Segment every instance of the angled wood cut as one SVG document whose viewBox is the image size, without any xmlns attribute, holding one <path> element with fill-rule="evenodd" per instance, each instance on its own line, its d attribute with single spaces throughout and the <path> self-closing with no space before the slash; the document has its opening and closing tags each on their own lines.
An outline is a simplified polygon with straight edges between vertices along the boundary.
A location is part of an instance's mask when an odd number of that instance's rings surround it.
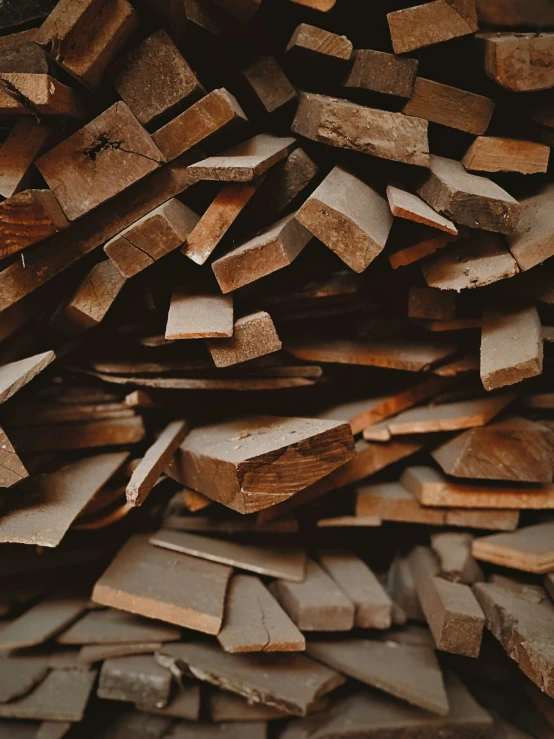
<svg viewBox="0 0 554 739">
<path fill-rule="evenodd" d="M 393 216 L 402 218 L 435 228 L 441 231 L 454 235 L 458 235 L 458 230 L 454 223 L 437 213 L 420 198 L 414 194 L 396 187 L 389 185 L 386 189 L 389 206 Z"/>
<path fill-rule="evenodd" d="M 522 528 L 512 533 L 495 534 L 474 539 L 472 546 L 472 554 L 477 559 L 521 571 L 540 574 L 547 573 L 554 569 L 554 523 L 551 521 Z"/>
<path fill-rule="evenodd" d="M 79 119 L 86 117 L 86 110 L 81 96 L 71 88 L 67 86 L 48 74 L 18 73 L 10 73 L 0 72 L 0 114 L 4 116 L 66 116 Z"/>
<path fill-rule="evenodd" d="M 543 173 L 547 171 L 550 152 L 550 147 L 536 142 L 490 136 L 478 136 L 468 149 L 462 160 L 463 164 L 467 170 L 491 172 L 517 172 L 523 174 Z"/>
<path fill-rule="evenodd" d="M 313 62 L 317 64 L 328 65 L 344 64 L 350 60 L 353 52 L 353 46 L 347 37 L 339 35 L 306 23 L 301 23 L 295 30 L 288 43 L 285 51 L 287 55 L 298 63 L 308 63 Z"/>
<path fill-rule="evenodd" d="M 524 92 L 544 90 L 554 87 L 554 33 L 513 33 L 503 32 L 501 33 L 482 33 L 477 36 L 484 46 L 485 52 L 484 64 L 487 75 L 498 84 L 507 89 L 514 92 Z"/>
<path fill-rule="evenodd" d="M 5 198 L 9 198 L 16 193 L 26 188 L 26 183 L 32 174 L 32 164 L 50 139 L 53 133 L 51 129 L 39 123 L 35 119 L 26 117 L 19 119 L 4 142 L 0 147 L 0 195 Z"/>
<path fill-rule="evenodd" d="M 548 183 L 536 194 L 521 200 L 522 211 L 520 220 L 517 227 L 508 238 L 509 248 L 522 272 L 528 270 L 554 255 L 554 214 L 551 205 L 554 194 L 554 185 Z M 537 294 L 537 287 L 534 287 L 531 298 Z"/>
</svg>

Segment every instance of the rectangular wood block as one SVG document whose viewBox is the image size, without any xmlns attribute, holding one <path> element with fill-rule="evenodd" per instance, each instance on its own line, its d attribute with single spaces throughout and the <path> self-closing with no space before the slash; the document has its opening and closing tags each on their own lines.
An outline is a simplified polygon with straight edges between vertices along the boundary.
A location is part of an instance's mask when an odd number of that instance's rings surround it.
<svg viewBox="0 0 554 739">
<path fill-rule="evenodd" d="M 237 364 L 278 351 L 283 348 L 270 315 L 264 311 L 257 311 L 236 320 L 233 329 L 233 336 L 228 339 L 207 339 L 207 346 L 215 365 L 219 367 L 225 367 Z"/>
</svg>

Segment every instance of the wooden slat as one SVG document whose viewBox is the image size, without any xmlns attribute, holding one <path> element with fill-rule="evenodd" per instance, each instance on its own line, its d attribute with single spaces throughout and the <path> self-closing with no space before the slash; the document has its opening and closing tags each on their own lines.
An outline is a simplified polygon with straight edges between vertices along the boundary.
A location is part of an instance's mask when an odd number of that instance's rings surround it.
<svg viewBox="0 0 554 739">
<path fill-rule="evenodd" d="M 549 521 L 520 529 L 515 532 L 507 534 L 498 534 L 474 539 L 472 546 L 472 554 L 477 559 L 489 562 L 521 571 L 542 574 L 554 570 L 554 522 Z"/>
</svg>

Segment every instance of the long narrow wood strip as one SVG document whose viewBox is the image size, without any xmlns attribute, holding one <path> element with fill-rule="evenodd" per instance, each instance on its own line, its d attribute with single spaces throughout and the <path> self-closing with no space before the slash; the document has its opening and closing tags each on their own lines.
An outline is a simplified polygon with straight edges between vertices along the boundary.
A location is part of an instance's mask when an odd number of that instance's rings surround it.
<svg viewBox="0 0 554 739">
<path fill-rule="evenodd" d="M 527 572 L 542 574 L 554 570 L 554 522 L 549 521 L 520 529 L 515 532 L 507 534 L 495 534 L 474 539 L 472 546 L 472 554 L 476 559 Z"/>
</svg>

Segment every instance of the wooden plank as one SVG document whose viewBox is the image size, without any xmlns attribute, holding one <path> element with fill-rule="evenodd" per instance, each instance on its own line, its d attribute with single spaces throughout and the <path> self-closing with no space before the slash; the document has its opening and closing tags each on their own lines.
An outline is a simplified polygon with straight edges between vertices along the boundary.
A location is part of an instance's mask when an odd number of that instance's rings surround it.
<svg viewBox="0 0 554 739">
<path fill-rule="evenodd" d="M 137 703 L 136 707 L 138 711 L 143 711 L 149 714 L 154 714 L 196 722 L 200 719 L 201 698 L 200 691 L 200 685 L 191 683 L 179 687 L 177 694 L 172 697 L 167 705 L 162 708 L 148 704 Z"/>
<path fill-rule="evenodd" d="M 171 530 L 162 530 L 149 537 L 150 543 L 162 548 L 207 560 L 220 563 L 262 575 L 281 578 L 297 582 L 303 582 L 306 566 L 306 556 L 304 551 L 296 547 L 279 548 L 279 550 L 236 542 L 209 538 L 187 532 Z"/>
<path fill-rule="evenodd" d="M 137 221 L 126 228 L 105 244 L 104 251 L 125 278 L 130 278 L 149 267 L 164 256 L 183 245 L 187 237 L 199 219 L 192 210 L 174 197 L 145 215 Z"/>
<path fill-rule="evenodd" d="M 399 483 L 377 483 L 379 484 L 361 486 L 357 488 L 356 497 L 356 516 L 363 518 L 367 516 L 376 516 L 379 520 L 413 523 L 422 523 L 432 525 L 446 525 L 446 514 L 443 509 L 425 508 L 419 504 L 412 494 Z"/>
<path fill-rule="evenodd" d="M 468 173 L 460 162 L 432 155 L 430 159 L 430 176 L 418 190 L 419 195 L 434 209 L 456 222 L 470 227 L 507 234 L 514 230 L 520 217 L 521 207 L 517 201 L 497 184 L 487 178 Z"/>
<path fill-rule="evenodd" d="M 352 269 L 357 272 L 363 272 L 384 248 L 392 225 L 392 218 L 385 200 L 372 188 L 340 167 L 335 167 L 331 172 L 300 208 L 296 215 L 297 221 L 333 251 Z"/>
<path fill-rule="evenodd" d="M 129 539 L 94 586 L 92 600 L 97 603 L 206 633 L 217 634 L 222 626 L 225 594 L 232 571 L 231 567 L 184 555 L 176 556 L 149 544 L 147 537 L 138 535 Z"/>
<path fill-rule="evenodd" d="M 438 576 L 439 567 L 431 550 L 424 547 L 416 547 L 409 556 L 409 560 L 421 606 L 439 650 L 470 657 L 478 657 L 480 648 L 485 619 L 482 611 L 470 588 L 464 584 L 450 582 Z"/>
<path fill-rule="evenodd" d="M 350 61 L 353 51 L 353 45 L 346 36 L 336 34 L 316 26 L 305 23 L 301 23 L 297 26 L 290 39 L 285 50 L 287 56 L 297 64 L 313 63 L 328 66 L 338 66 Z"/>
<path fill-rule="evenodd" d="M 173 664 L 203 681 L 247 698 L 250 703 L 272 706 L 292 715 L 306 715 L 314 703 L 329 692 L 344 683 L 344 678 L 334 671 L 298 653 L 282 654 L 255 653 L 251 654 L 227 654 L 217 645 L 209 643 L 183 642 L 175 645 L 164 645 L 158 656 L 161 664 Z"/>
<path fill-rule="evenodd" d="M 70 645 L 117 645 L 153 643 L 160 643 L 179 640 L 181 631 L 165 624 L 144 620 L 125 612 L 109 608 L 93 610 L 87 613 L 61 633 L 56 640 L 59 644 Z"/>
<path fill-rule="evenodd" d="M 153 134 L 153 140 L 168 161 L 173 160 L 216 133 L 238 125 L 246 123 L 247 119 L 236 99 L 225 88 L 219 88 L 212 91 L 200 100 L 166 124 Z"/>
<path fill-rule="evenodd" d="M 36 42 L 45 49 L 62 68 L 82 83 L 95 89 L 99 84 L 106 68 L 118 51 L 126 42 L 137 26 L 137 17 L 131 5 L 125 0 L 115 0 L 107 4 L 97 2 L 93 0 L 62 0 L 48 17 L 37 33 Z"/>
<path fill-rule="evenodd" d="M 223 649 L 227 652 L 235 653 L 252 652 L 288 652 L 305 651 L 305 638 L 261 582 L 259 578 L 245 575 L 235 575 L 230 583 L 226 600 L 225 615 L 223 626 L 217 638 Z"/>
<path fill-rule="evenodd" d="M 346 641 L 308 642 L 306 650 L 309 655 L 347 676 L 435 714 L 446 716 L 450 710 L 441 670 L 433 650 L 428 647 L 407 645 L 358 639 Z"/>
<path fill-rule="evenodd" d="M 414 59 L 371 49 L 355 49 L 353 56 L 353 64 L 343 84 L 347 88 L 362 89 L 405 98 L 411 97 L 416 77 L 419 61 Z"/>
<path fill-rule="evenodd" d="M 253 96 L 259 108 L 266 113 L 271 114 L 297 97 L 296 90 L 285 74 L 277 59 L 273 56 L 261 56 L 241 70 L 241 76 L 249 93 Z"/>
<path fill-rule="evenodd" d="M 0 488 L 4 489 L 9 488 L 25 479 L 29 477 L 29 473 L 19 456 L 5 431 L 0 426 Z"/>
<path fill-rule="evenodd" d="M 114 63 L 108 72 L 108 77 L 120 96 L 142 125 L 146 126 L 158 122 L 162 116 L 167 116 L 203 95 L 203 89 L 194 73 L 164 29 L 160 29 L 137 45 Z"/>
<path fill-rule="evenodd" d="M 445 247 L 449 243 L 458 239 L 454 236 L 433 228 L 421 226 L 417 231 L 411 228 L 409 234 L 405 240 L 399 243 L 396 249 L 388 256 L 390 264 L 393 269 L 409 265 L 426 257 Z"/>
<path fill-rule="evenodd" d="M 20 616 L 9 623 L 0 630 L 0 644 L 2 651 L 8 651 L 36 646 L 44 643 L 64 629 L 83 614 L 87 607 L 86 599 L 60 598 L 45 600 L 33 606 Z"/>
<path fill-rule="evenodd" d="M 492 99 L 421 77 L 416 77 L 412 94 L 402 111 L 406 115 L 416 116 L 435 123 L 450 127 L 476 135 L 484 134 L 488 127 L 496 105 Z"/>
<path fill-rule="evenodd" d="M 554 216 L 549 206 L 554 190 L 554 186 L 546 185 L 537 194 L 523 199 L 521 203 L 522 209 L 521 217 L 516 229 L 508 238 L 509 248 L 521 270 L 526 271 L 546 260 L 554 254 Z M 536 295 L 536 290 L 532 293 Z"/>
<path fill-rule="evenodd" d="M 86 110 L 81 95 L 48 74 L 18 73 L 1 72 L 0 77 L 0 114 L 4 116 L 36 116 L 40 118 L 44 116 L 66 116 L 79 119 L 86 117 Z"/>
<path fill-rule="evenodd" d="M 458 8 L 459 4 L 448 0 L 435 0 L 423 4 L 389 13 L 387 17 L 394 53 L 400 54 L 473 33 L 477 30 L 477 20 L 473 13 L 463 14 Z"/>
<path fill-rule="evenodd" d="M 353 456 L 353 444 L 349 425 L 315 419 L 280 418 L 259 416 L 195 429 L 188 436 L 176 454 L 177 475 L 180 482 L 229 507 L 244 513 L 260 510 L 286 499 L 347 462 Z M 220 472 L 215 481 L 213 471 L 219 468 Z"/>
<path fill-rule="evenodd" d="M 453 235 L 458 235 L 458 230 L 454 223 L 437 213 L 431 208 L 420 198 L 416 195 L 405 190 L 389 185 L 386 189 L 389 206 L 393 216 L 403 218 L 418 223 L 429 226 Z"/>
<path fill-rule="evenodd" d="M 473 171 L 496 172 L 517 172 L 523 174 L 543 173 L 547 171 L 550 152 L 549 147 L 539 143 L 515 139 L 491 136 L 478 136 L 471 145 L 464 156 L 462 162 L 466 169 Z"/>
<path fill-rule="evenodd" d="M 2 666 L 4 674 L 0 688 L 0 703 L 6 703 L 21 697 L 32 691 L 46 676 L 49 670 L 47 657 L 41 656 L 27 656 L 23 657 L 11 656 L 4 656 L 2 659 Z"/>
<path fill-rule="evenodd" d="M 109 659 L 104 662 L 100 671 L 97 695 L 103 699 L 138 703 L 144 707 L 162 708 L 169 702 L 171 689 L 172 677 L 171 672 L 158 664 L 152 655 L 132 655 L 124 657 Z"/>
<path fill-rule="evenodd" d="M 277 580 L 270 585 L 270 590 L 292 619 L 302 631 L 350 631 L 354 625 L 355 605 L 316 562 L 308 560 L 305 578 L 303 581 L 292 582 L 283 580 Z"/>
<path fill-rule="evenodd" d="M 0 259 L 19 252 L 28 247 L 66 229 L 70 225 L 55 197 L 49 190 L 31 189 L 17 193 L 0 203 Z"/>
<path fill-rule="evenodd" d="M 221 690 L 211 690 L 207 696 L 208 714 L 212 721 L 216 723 L 223 722 L 231 722 L 264 721 L 284 718 L 288 715 L 276 708 L 259 703 L 257 704 L 251 704 L 243 697 Z"/>
<path fill-rule="evenodd" d="M 471 551 L 473 536 L 465 531 L 460 533 L 452 532 L 440 532 L 431 535 L 431 546 L 439 561 L 441 576 L 450 581 L 471 585 L 485 579 L 483 572 L 473 557 Z"/>
<path fill-rule="evenodd" d="M 102 662 L 108 659 L 137 654 L 153 654 L 162 647 L 162 642 L 153 642 L 151 643 L 123 644 L 115 644 L 85 645 L 81 647 L 78 656 L 78 662 L 83 665 L 90 666 Z"/>
<path fill-rule="evenodd" d="M 189 166 L 189 171 L 200 180 L 210 180 L 236 182 L 250 182 L 263 174 L 275 164 L 287 156 L 296 144 L 296 139 L 289 137 L 279 137 L 268 134 L 260 134 L 250 139 L 240 143 L 219 155 L 208 158 Z"/>
<path fill-rule="evenodd" d="M 371 155 L 390 160 L 422 166 L 429 166 L 428 126 L 427 121 L 398 113 L 374 109 L 347 101 L 316 94 L 303 92 L 300 96 L 299 105 L 291 127 L 292 131 L 314 141 Z"/>
<path fill-rule="evenodd" d="M 0 541 L 54 547 L 58 545 L 73 522 L 86 505 L 98 491 L 122 465 L 128 456 L 128 452 L 115 452 L 88 457 L 69 464 L 52 473 L 46 473 L 33 479 L 26 490 L 20 490 L 17 503 L 4 513 L 0 521 Z"/>
<path fill-rule="evenodd" d="M 377 578 L 367 564 L 346 549 L 332 549 L 327 548 L 318 550 L 318 559 L 320 564 L 355 606 L 354 626 L 362 628 L 388 629 L 391 625 L 392 602 Z"/>
<path fill-rule="evenodd" d="M 297 213 L 287 216 L 261 233 L 232 250 L 212 263 L 212 268 L 221 290 L 225 294 L 251 283 L 291 264 L 304 248 L 312 237 L 312 233 L 301 224 Z"/>
<path fill-rule="evenodd" d="M 281 349 L 282 345 L 270 315 L 264 311 L 257 311 L 235 320 L 232 339 L 209 339 L 205 342 L 216 367 L 227 367 L 270 354 Z"/>
<path fill-rule="evenodd" d="M 233 297 L 206 292 L 197 292 L 184 288 L 175 288 L 172 295 L 165 332 L 165 339 L 188 339 L 233 337 Z"/>
<path fill-rule="evenodd" d="M 554 33 L 517 33 L 499 32 L 497 33 L 479 33 L 477 37 L 484 47 L 484 65 L 486 74 L 499 85 L 513 92 L 524 92 L 544 90 L 554 87 L 554 73 L 552 67 L 554 63 Z"/>
<path fill-rule="evenodd" d="M 44 148 L 52 136 L 52 130 L 33 119 L 24 117 L 18 120 L 3 143 L 0 147 L 0 195 L 6 199 L 20 191 L 26 189 L 32 174 L 32 166 L 34 161 Z"/>
<path fill-rule="evenodd" d="M 549 521 L 520 529 L 512 533 L 495 534 L 474 539 L 472 546 L 472 554 L 477 559 L 522 571 L 540 574 L 547 573 L 554 569 L 554 522 Z"/>
<path fill-rule="evenodd" d="M 534 305 L 519 305 L 513 301 L 500 301 L 494 298 L 486 301 L 483 313 L 481 337 L 480 374 L 483 385 L 488 391 L 518 383 L 525 379 L 540 375 L 543 369 L 543 336 L 540 318 Z"/>
</svg>

